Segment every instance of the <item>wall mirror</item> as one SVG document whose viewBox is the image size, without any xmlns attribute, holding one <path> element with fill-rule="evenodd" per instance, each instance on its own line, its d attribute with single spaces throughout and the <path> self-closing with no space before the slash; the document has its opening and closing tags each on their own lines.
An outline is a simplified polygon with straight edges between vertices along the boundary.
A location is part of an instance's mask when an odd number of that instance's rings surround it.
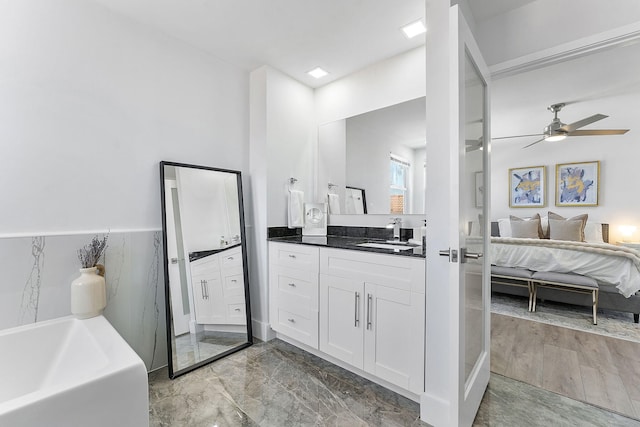
<svg viewBox="0 0 640 427">
<path fill-rule="evenodd" d="M 335 194 L 330 202 L 330 214 L 425 214 L 426 108 L 425 97 L 415 99 L 341 120 L 321 125 L 318 130 L 319 146 L 318 178 L 319 194 Z M 350 188 L 361 189 L 366 195 L 366 213 L 362 210 L 361 203 L 355 203 L 350 199 L 355 197 Z"/>
<path fill-rule="evenodd" d="M 241 173 L 236 171 L 162 161 L 160 165 L 166 302 L 169 376 L 173 378 L 244 348 L 252 344 L 251 317 L 250 311 L 247 254 L 241 181 Z"/>
</svg>

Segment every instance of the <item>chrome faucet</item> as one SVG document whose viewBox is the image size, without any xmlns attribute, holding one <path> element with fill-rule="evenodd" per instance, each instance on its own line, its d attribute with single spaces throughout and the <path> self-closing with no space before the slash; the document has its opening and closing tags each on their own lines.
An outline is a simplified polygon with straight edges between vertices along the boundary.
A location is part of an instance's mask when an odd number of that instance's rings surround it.
<svg viewBox="0 0 640 427">
<path fill-rule="evenodd" d="M 399 218 L 391 218 L 391 222 L 388 223 L 386 227 L 388 229 L 393 229 L 393 240 L 396 241 L 400 241 L 400 233 L 401 219 Z"/>
</svg>

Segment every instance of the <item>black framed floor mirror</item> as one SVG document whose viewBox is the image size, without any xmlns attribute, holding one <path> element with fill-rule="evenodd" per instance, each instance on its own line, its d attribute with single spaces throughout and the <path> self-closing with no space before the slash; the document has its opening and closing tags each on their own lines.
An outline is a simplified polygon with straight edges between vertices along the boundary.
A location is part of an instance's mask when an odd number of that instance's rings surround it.
<svg viewBox="0 0 640 427">
<path fill-rule="evenodd" d="M 240 171 L 164 161 L 160 163 L 160 175 L 165 281 L 168 363 L 169 377 L 174 378 L 247 347 L 253 343 L 252 335 L 247 252 L 241 177 Z"/>
</svg>

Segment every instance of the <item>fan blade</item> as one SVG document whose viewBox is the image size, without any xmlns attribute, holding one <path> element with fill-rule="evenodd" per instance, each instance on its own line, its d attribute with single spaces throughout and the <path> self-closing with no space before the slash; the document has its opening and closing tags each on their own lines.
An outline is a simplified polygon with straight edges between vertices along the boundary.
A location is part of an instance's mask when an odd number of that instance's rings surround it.
<svg viewBox="0 0 640 427">
<path fill-rule="evenodd" d="M 531 143 L 521 148 L 523 148 L 524 149 L 536 144 L 545 140 L 544 136 L 543 138 L 542 138 Z"/>
<path fill-rule="evenodd" d="M 505 139 L 514 138 L 527 137 L 536 136 L 540 136 L 544 134 L 538 133 L 538 134 L 520 135 L 509 136 L 499 137 L 493 137 L 490 139 L 494 140 Z"/>
<path fill-rule="evenodd" d="M 568 132 L 568 136 L 576 136 L 607 135 L 621 135 L 627 133 L 630 129 L 599 129 L 597 130 L 576 130 L 569 133 Z"/>
<path fill-rule="evenodd" d="M 574 131 L 579 128 L 583 127 L 590 124 L 608 117 L 607 115 L 599 114 L 594 115 L 586 118 L 573 123 L 562 126 L 560 129 L 570 133 Z"/>
</svg>

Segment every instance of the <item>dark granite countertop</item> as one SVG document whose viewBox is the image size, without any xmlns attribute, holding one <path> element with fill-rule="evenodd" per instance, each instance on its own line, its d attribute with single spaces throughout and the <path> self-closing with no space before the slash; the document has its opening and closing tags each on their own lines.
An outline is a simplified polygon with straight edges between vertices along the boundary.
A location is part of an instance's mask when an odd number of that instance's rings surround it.
<svg viewBox="0 0 640 427">
<path fill-rule="evenodd" d="M 199 259 L 230 249 L 241 245 L 241 243 L 236 243 L 224 247 L 211 250 L 199 251 L 189 253 L 189 261 L 192 262 Z"/>
<path fill-rule="evenodd" d="M 370 242 L 371 243 L 387 243 L 387 241 L 382 239 L 375 239 L 363 237 L 330 236 L 312 236 L 292 235 L 294 236 L 270 237 L 267 241 L 276 242 L 298 244 L 325 247 L 329 248 L 344 249 L 362 251 L 400 256 L 405 256 L 421 258 L 425 258 L 422 246 L 417 246 L 412 249 L 404 250 L 400 250 L 357 246 L 358 244 Z"/>
</svg>

